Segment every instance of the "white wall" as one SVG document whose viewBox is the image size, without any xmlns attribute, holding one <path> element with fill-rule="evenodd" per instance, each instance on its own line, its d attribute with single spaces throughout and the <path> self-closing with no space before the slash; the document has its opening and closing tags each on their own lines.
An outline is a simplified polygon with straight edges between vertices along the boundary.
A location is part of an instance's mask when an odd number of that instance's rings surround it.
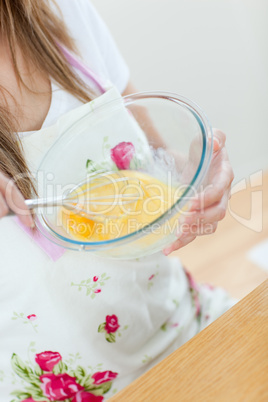
<svg viewBox="0 0 268 402">
<path fill-rule="evenodd" d="M 260 169 L 268 169 L 268 53 L 267 49 L 268 35 L 268 0 L 91 0 L 106 22 L 130 68 L 133 82 L 139 90 L 166 90 L 179 93 L 197 102 L 207 115 L 213 126 L 220 128 L 228 135 L 227 146 L 236 177 L 236 181 Z"/>
</svg>

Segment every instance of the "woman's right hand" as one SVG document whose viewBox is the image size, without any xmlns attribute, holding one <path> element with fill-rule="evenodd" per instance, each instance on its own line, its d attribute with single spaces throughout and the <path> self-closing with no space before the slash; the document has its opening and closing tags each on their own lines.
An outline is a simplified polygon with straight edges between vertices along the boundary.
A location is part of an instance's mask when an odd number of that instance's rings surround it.
<svg viewBox="0 0 268 402">
<path fill-rule="evenodd" d="M 0 218 L 6 216 L 11 209 L 15 213 L 23 224 L 29 227 L 34 227 L 34 221 L 30 211 L 26 205 L 24 198 L 12 179 L 9 178 L 0 172 Z"/>
</svg>

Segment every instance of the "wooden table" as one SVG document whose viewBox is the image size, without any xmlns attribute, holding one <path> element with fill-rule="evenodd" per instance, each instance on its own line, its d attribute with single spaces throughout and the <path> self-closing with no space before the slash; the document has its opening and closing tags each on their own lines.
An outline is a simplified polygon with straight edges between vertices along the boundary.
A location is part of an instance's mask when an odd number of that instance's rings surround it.
<svg viewBox="0 0 268 402">
<path fill-rule="evenodd" d="M 108 400 L 114 402 L 154 402 L 193 401 L 217 402 L 221 401 L 236 402 L 248 401 L 261 402 L 268 402 L 268 280 L 267 280 L 217 320 L 176 351 L 113 397 Z"/>
</svg>

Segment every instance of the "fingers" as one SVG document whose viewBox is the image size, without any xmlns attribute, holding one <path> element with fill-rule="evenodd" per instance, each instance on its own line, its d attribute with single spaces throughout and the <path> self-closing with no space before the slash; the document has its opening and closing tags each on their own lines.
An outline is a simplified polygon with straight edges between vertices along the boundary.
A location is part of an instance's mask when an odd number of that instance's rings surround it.
<svg viewBox="0 0 268 402">
<path fill-rule="evenodd" d="M 191 202 L 190 212 L 201 211 L 199 212 L 204 211 L 210 207 L 221 202 L 221 201 L 227 192 L 229 194 L 230 189 L 230 185 L 225 185 L 224 183 L 220 183 L 215 186 L 212 187 L 212 186 L 208 188 L 204 191 L 195 199 Z"/>
<path fill-rule="evenodd" d="M 196 210 L 203 210 L 208 207 L 220 202 L 225 193 L 230 191 L 232 180 L 233 182 L 234 176 L 233 171 L 230 164 L 228 160 L 223 162 L 217 163 L 217 160 L 212 168 L 211 166 L 212 172 L 210 172 L 210 178 L 209 183 L 191 202 L 191 211 Z M 224 151 L 222 150 L 220 153 Z"/>
<path fill-rule="evenodd" d="M 190 236 L 184 236 L 186 237 L 177 240 L 173 243 L 172 244 L 172 245 L 168 247 L 163 250 L 163 254 L 167 256 L 168 255 L 174 251 L 186 246 L 188 244 L 194 240 L 195 240 L 196 236 L 192 235 L 188 235 Z"/>
<path fill-rule="evenodd" d="M 179 223 L 180 223 L 178 236 L 179 238 L 184 237 L 189 235 L 193 235 L 198 236 L 211 234 L 215 232 L 217 228 L 218 222 L 224 219 L 226 212 L 228 204 L 229 196 L 229 192 L 227 191 L 219 202 L 217 203 L 201 212 L 202 211 L 196 211 L 190 215 L 179 219 Z"/>
<path fill-rule="evenodd" d="M 179 233 L 177 234 L 178 238 L 172 245 L 168 247 L 163 250 L 164 255 L 168 255 L 174 251 L 184 247 L 191 242 L 198 236 L 208 235 L 215 233 L 218 225 L 218 222 L 224 218 L 226 211 L 229 197 L 227 192 L 226 192 L 219 203 L 216 204 L 207 209 L 202 213 L 197 211 L 184 219 L 180 219 Z"/>
<path fill-rule="evenodd" d="M 215 232 L 217 228 L 217 223 L 207 223 L 203 225 L 194 225 L 194 223 L 191 227 L 191 230 L 187 230 L 179 234 L 179 238 L 175 241 L 168 247 L 163 250 L 163 254 L 167 256 L 168 255 L 174 251 L 178 250 L 183 247 L 184 247 L 196 239 L 197 236 L 203 235 L 207 235 L 211 234 Z"/>
<path fill-rule="evenodd" d="M 184 245 L 185 241 L 188 245 L 188 239 L 190 239 L 193 237 L 207 235 L 211 234 L 215 232 L 217 228 L 218 222 L 212 222 L 199 221 L 189 224 L 182 224 L 177 235 L 179 241 L 180 240 Z"/>
<path fill-rule="evenodd" d="M 18 189 L 13 181 L 2 174 L 0 174 L 0 217 L 4 217 L 8 214 L 9 210 L 11 210 L 16 213 L 22 223 L 30 227 L 34 227 L 34 221 L 31 213 L 25 203 L 25 201 L 21 193 Z"/>
<path fill-rule="evenodd" d="M 226 136 L 221 130 L 213 129 L 213 154 L 209 170 L 206 179 L 206 185 L 195 198 L 191 200 L 191 205 L 189 209 L 190 214 L 184 220 L 180 219 L 180 230 L 178 234 L 178 239 L 170 246 L 163 250 L 164 255 L 169 255 L 172 251 L 177 250 L 193 241 L 197 236 L 210 234 L 215 232 L 217 228 L 218 222 L 224 218 L 227 208 L 231 185 L 234 177 L 233 171 L 231 167 L 225 146 Z M 198 147 L 198 142 L 193 142 L 190 154 L 195 156 L 195 152 Z"/>
<path fill-rule="evenodd" d="M 182 223 L 186 223 L 189 225 L 195 224 L 199 222 L 205 224 L 209 223 L 218 222 L 225 218 L 229 197 L 229 191 L 226 191 L 220 200 L 220 201 L 213 204 L 207 208 L 203 210 L 197 210 L 193 211 L 190 215 L 186 217 Z"/>
</svg>

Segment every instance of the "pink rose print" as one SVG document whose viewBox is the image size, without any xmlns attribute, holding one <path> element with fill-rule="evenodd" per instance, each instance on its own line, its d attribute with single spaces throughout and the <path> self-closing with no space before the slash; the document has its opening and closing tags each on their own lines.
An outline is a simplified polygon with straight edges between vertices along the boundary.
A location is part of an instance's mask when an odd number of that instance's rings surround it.
<svg viewBox="0 0 268 402">
<path fill-rule="evenodd" d="M 147 289 L 150 290 L 151 288 L 152 287 L 153 287 L 155 280 L 156 277 L 159 273 L 159 271 L 158 271 L 154 273 L 149 276 L 147 285 Z"/>
<path fill-rule="evenodd" d="M 134 155 L 135 151 L 134 145 L 130 142 L 122 142 L 118 144 L 118 145 L 111 149 L 111 158 L 118 168 L 122 170 L 129 169 L 130 163 Z"/>
<path fill-rule="evenodd" d="M 96 373 L 92 375 L 92 377 L 94 380 L 94 384 L 100 385 L 101 384 L 110 381 L 114 380 L 117 376 L 119 374 L 111 371 L 105 371 L 103 372 L 96 372 Z"/>
<path fill-rule="evenodd" d="M 78 392 L 72 400 L 72 402 L 100 402 L 104 400 L 103 396 L 97 396 L 89 392 L 83 391 L 79 392 Z"/>
<path fill-rule="evenodd" d="M 56 375 L 52 373 L 48 373 L 40 376 L 41 383 L 40 387 L 42 390 L 44 395 L 51 401 L 62 401 L 68 398 L 75 396 L 78 392 L 83 390 L 82 386 L 76 382 L 76 378 L 69 375 L 65 373 Z"/>
<path fill-rule="evenodd" d="M 25 313 L 21 313 L 13 312 L 13 317 L 10 319 L 15 320 L 20 320 L 24 323 L 22 324 L 26 324 L 29 326 L 33 328 L 33 329 L 36 333 L 38 332 L 37 329 L 38 325 L 33 321 L 37 320 L 37 316 L 34 314 L 26 315 Z"/>
<path fill-rule="evenodd" d="M 21 402 L 36 402 L 34 399 L 30 398 L 26 399 Z M 44 400 L 43 402 L 45 402 Z"/>
<path fill-rule="evenodd" d="M 14 391 L 20 401 L 25 402 L 57 402 L 65 401 L 72 402 L 102 402 L 106 393 L 111 389 L 113 381 L 119 374 L 112 371 L 99 371 L 94 373 L 90 366 L 90 372 L 84 367 L 78 365 L 75 370 L 74 361 L 76 358 L 81 358 L 79 352 L 76 355 L 70 354 L 70 356 L 76 356 L 71 363 L 72 367 L 68 369 L 68 365 L 63 362 L 60 354 L 56 352 L 44 352 L 36 355 L 36 359 L 38 364 L 41 357 L 41 366 L 50 362 L 51 366 L 49 368 L 52 369 L 57 361 L 62 361 L 58 368 L 54 369 L 55 373 L 49 372 L 39 375 L 38 372 L 29 361 L 24 362 L 16 353 L 13 353 L 11 360 L 12 369 L 19 378 L 26 381 L 22 384 L 24 389 Z M 109 337 L 115 337 L 115 334 L 105 334 Z M 59 373 L 59 369 L 63 369 L 65 373 Z M 102 323 L 103 333 L 104 327 L 106 323 Z M 31 341 L 30 347 L 36 343 Z M 103 365 L 98 363 L 97 368 Z M 108 342 L 114 342 L 110 338 Z"/>
<path fill-rule="evenodd" d="M 179 323 L 175 322 L 172 322 L 168 321 L 163 324 L 162 325 L 160 328 L 161 330 L 165 332 L 170 328 L 175 328 L 179 327 Z"/>
<path fill-rule="evenodd" d="M 35 321 L 37 318 L 38 317 L 34 314 L 30 314 L 32 315 L 28 315 L 27 318 L 27 319 L 31 321 Z"/>
<path fill-rule="evenodd" d="M 46 351 L 38 354 L 36 354 L 35 359 L 36 362 L 43 371 L 52 371 L 55 365 L 61 361 L 62 359 L 61 355 L 57 352 Z"/>
<path fill-rule="evenodd" d="M 122 333 L 121 332 L 127 329 L 129 325 L 126 325 L 118 331 L 119 328 L 121 327 L 118 322 L 118 317 L 114 314 L 109 316 L 108 314 L 106 317 L 106 321 L 100 324 L 98 328 L 98 332 L 101 333 L 105 333 L 105 338 L 108 342 L 112 343 L 116 342 L 116 336 L 121 337 Z"/>
<path fill-rule="evenodd" d="M 86 296 L 90 296 L 91 300 L 95 298 L 97 293 L 98 294 L 103 291 L 103 287 L 107 282 L 110 278 L 106 273 L 103 273 L 99 276 L 93 276 L 92 278 L 84 279 L 79 283 L 77 283 L 71 282 L 71 286 L 73 286 L 77 287 L 80 292 L 84 288 L 86 292 Z"/>
<path fill-rule="evenodd" d="M 105 329 L 108 334 L 116 332 L 120 326 L 118 323 L 118 319 L 116 315 L 110 315 L 112 316 L 107 315 L 106 318 L 106 322 Z"/>
</svg>

